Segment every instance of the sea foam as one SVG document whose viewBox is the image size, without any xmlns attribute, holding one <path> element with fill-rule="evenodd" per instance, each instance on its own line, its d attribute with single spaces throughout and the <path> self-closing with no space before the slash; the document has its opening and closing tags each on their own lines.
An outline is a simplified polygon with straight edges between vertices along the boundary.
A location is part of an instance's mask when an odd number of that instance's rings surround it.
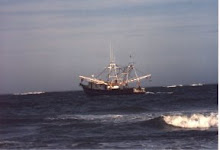
<svg viewBox="0 0 220 150">
<path fill-rule="evenodd" d="M 29 95 L 42 94 L 46 92 L 43 92 L 39 91 L 41 92 L 35 91 L 34 92 L 30 92 L 18 93 L 14 93 L 14 95 Z"/>
<path fill-rule="evenodd" d="M 178 86 L 176 85 L 169 85 L 171 86 L 167 86 L 167 88 L 174 88 Z"/>
<path fill-rule="evenodd" d="M 177 115 L 169 116 L 171 115 L 165 116 L 163 116 L 164 121 L 168 124 L 171 125 L 178 127 L 185 128 L 196 129 L 205 129 L 213 127 L 218 127 L 218 117 L 217 113 L 210 113 L 209 115 L 197 114 L 193 114 L 189 116 L 185 115 Z"/>
<path fill-rule="evenodd" d="M 74 119 L 80 120 L 95 121 L 93 122 L 108 123 L 110 122 L 115 123 L 132 123 L 142 121 L 149 120 L 153 118 L 152 114 L 143 113 L 141 114 L 115 114 L 97 115 L 67 115 L 67 114 L 56 116 L 58 117 L 50 118 L 46 118 L 46 120 L 67 120 L 71 119 L 76 120 Z"/>
<path fill-rule="evenodd" d="M 199 83 L 197 84 L 193 83 L 195 84 L 191 84 L 191 86 L 203 86 L 203 84 Z"/>
</svg>

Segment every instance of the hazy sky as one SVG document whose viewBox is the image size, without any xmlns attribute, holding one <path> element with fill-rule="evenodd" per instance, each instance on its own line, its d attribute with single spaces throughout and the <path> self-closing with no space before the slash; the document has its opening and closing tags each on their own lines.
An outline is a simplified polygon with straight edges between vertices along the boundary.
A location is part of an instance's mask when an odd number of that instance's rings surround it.
<svg viewBox="0 0 220 150">
<path fill-rule="evenodd" d="M 11 93 L 33 91 L 50 91 L 79 90 L 79 75 L 91 75 L 99 72 L 109 63 L 109 43 L 112 42 L 112 46 L 115 52 L 116 62 L 123 65 L 127 64 L 129 60 L 129 55 L 133 54 L 137 68 L 143 72 L 152 73 L 152 83 L 144 81 L 144 86 L 165 86 L 175 84 L 210 83 L 217 83 L 218 77 L 218 43 L 217 0 L 18 0 L 0 0 L 0 93 Z"/>
</svg>

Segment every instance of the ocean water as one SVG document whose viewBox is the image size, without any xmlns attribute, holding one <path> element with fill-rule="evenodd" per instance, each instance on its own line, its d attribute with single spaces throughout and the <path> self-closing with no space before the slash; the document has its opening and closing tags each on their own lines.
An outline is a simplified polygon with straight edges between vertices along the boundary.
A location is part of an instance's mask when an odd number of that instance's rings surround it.
<svg viewBox="0 0 220 150">
<path fill-rule="evenodd" d="M 90 97 L 86 96 L 83 91 L 59 92 L 39 92 L 19 93 L 11 95 L 0 95 L 0 149 L 95 149 L 218 149 L 218 85 L 207 85 L 195 84 L 191 86 L 175 86 L 147 88 L 148 92 L 143 95 L 104 96 Z"/>
</svg>

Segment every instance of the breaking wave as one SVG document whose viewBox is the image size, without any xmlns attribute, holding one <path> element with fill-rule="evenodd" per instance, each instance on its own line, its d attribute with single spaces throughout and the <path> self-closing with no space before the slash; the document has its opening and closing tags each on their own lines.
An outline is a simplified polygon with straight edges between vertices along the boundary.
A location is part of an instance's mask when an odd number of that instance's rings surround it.
<svg viewBox="0 0 220 150">
<path fill-rule="evenodd" d="M 82 120 L 98 122 L 105 123 L 111 123 L 109 122 L 116 123 L 131 123 L 147 120 L 154 118 L 151 114 L 141 113 L 143 114 L 115 114 L 97 115 L 60 115 L 56 117 L 52 118 L 46 118 L 46 120 Z"/>
<path fill-rule="evenodd" d="M 184 86 L 181 84 L 177 85 L 172 85 L 167 86 L 165 87 L 169 88 L 182 87 Z"/>
<path fill-rule="evenodd" d="M 46 92 L 37 91 L 33 91 L 35 92 L 30 92 L 18 93 L 14 93 L 14 95 L 31 95 L 42 94 Z"/>
<path fill-rule="evenodd" d="M 183 87 L 185 85 L 179 84 L 179 85 L 169 85 L 169 86 L 163 86 L 169 88 Z M 194 88 L 195 86 L 203 86 L 203 84 L 202 83 L 193 83 L 193 84 L 189 85 L 188 86 L 193 86 Z M 187 86 L 187 85 L 186 86 Z"/>
<path fill-rule="evenodd" d="M 148 91 L 144 94 L 154 94 L 156 93 Z"/>
<path fill-rule="evenodd" d="M 191 86 L 203 86 L 203 84 L 199 83 L 197 84 L 191 84 Z"/>
<path fill-rule="evenodd" d="M 212 113 L 208 115 L 198 114 L 193 114 L 189 116 L 185 115 L 177 115 L 169 116 L 171 115 L 165 116 L 163 116 L 164 121 L 168 124 L 177 127 L 193 129 L 205 129 L 213 127 L 218 127 L 218 115 L 216 113 Z"/>
<path fill-rule="evenodd" d="M 144 94 L 154 95 L 155 94 L 173 94 L 173 92 L 153 92 L 148 91 Z"/>
<path fill-rule="evenodd" d="M 167 86 L 167 88 L 174 88 L 178 86 L 176 85 L 169 85 L 171 86 Z"/>
<path fill-rule="evenodd" d="M 90 121 L 103 122 L 101 123 L 108 122 L 113 122 L 115 123 L 126 122 L 130 120 L 130 121 L 135 119 L 139 119 L 138 118 L 137 116 L 125 115 L 109 114 L 105 115 L 65 115 L 57 116 L 59 117 L 53 119 L 57 120 L 55 119 L 61 119 L 63 120 L 68 119 L 72 119 L 85 120 Z"/>
<path fill-rule="evenodd" d="M 52 120 L 50 121 L 57 120 L 55 121 L 60 120 L 60 121 L 65 120 L 83 120 L 87 121 L 91 123 L 111 123 L 122 124 L 127 123 L 138 124 L 146 126 L 152 126 L 153 123 L 153 127 L 167 127 L 167 126 L 180 128 L 193 129 L 206 129 L 218 127 L 218 117 L 217 113 L 203 114 L 197 114 L 185 115 L 181 114 L 175 115 L 170 115 L 152 114 L 142 113 L 140 114 L 116 114 L 96 115 L 61 115 L 54 118 L 46 118 L 46 120 Z"/>
</svg>

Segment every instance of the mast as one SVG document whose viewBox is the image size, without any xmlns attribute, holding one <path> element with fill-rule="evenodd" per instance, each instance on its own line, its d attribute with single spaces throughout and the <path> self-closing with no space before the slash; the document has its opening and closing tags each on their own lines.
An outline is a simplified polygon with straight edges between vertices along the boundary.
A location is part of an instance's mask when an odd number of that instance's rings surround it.
<svg viewBox="0 0 220 150">
<path fill-rule="evenodd" d="M 112 45 L 110 41 L 110 64 L 115 62 L 115 58 L 113 52 Z"/>
<path fill-rule="evenodd" d="M 118 77 L 118 71 L 117 71 L 119 67 L 116 65 L 115 60 L 113 53 L 113 51 L 111 43 L 110 44 L 110 63 L 108 67 L 109 71 L 108 75 L 108 79 L 111 83 L 112 82 L 116 81 L 117 83 Z"/>
</svg>

